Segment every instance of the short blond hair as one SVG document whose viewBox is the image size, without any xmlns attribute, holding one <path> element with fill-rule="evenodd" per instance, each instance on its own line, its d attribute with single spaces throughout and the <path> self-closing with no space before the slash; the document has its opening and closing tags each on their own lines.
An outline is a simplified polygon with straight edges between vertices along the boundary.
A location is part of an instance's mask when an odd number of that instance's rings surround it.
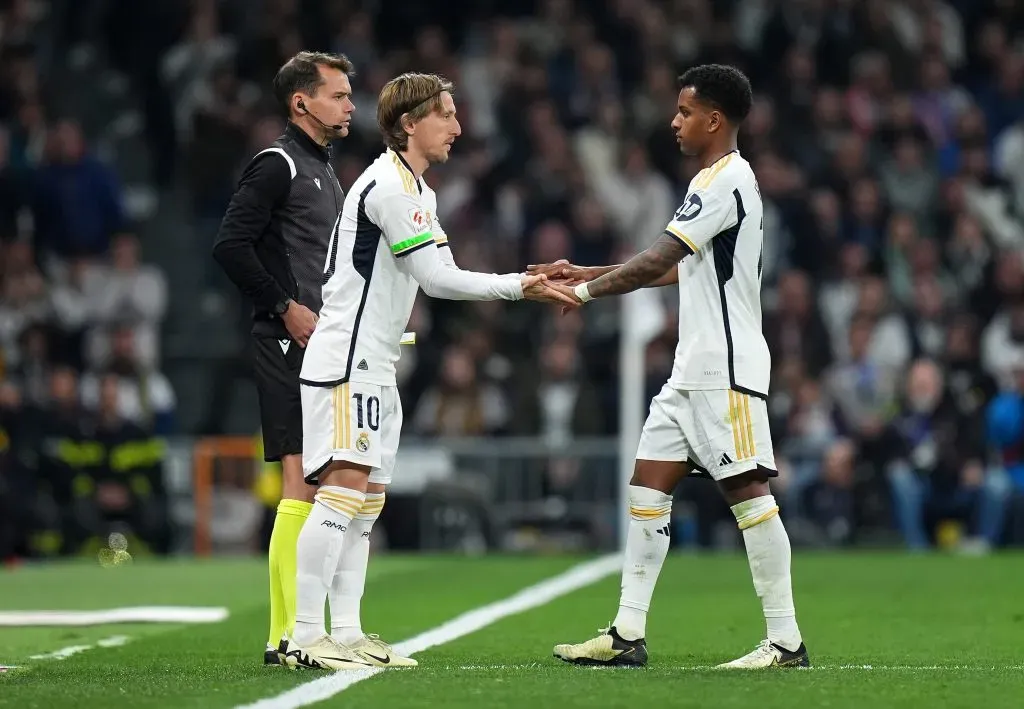
<svg viewBox="0 0 1024 709">
<path fill-rule="evenodd" d="M 402 117 L 407 117 L 411 123 L 420 120 L 436 110 L 442 111 L 441 94 L 446 91 L 452 94 L 455 90 L 452 82 L 435 74 L 405 73 L 387 82 L 380 92 L 377 110 L 377 121 L 385 146 L 396 151 L 405 150 L 408 146 L 408 137 Z"/>
</svg>

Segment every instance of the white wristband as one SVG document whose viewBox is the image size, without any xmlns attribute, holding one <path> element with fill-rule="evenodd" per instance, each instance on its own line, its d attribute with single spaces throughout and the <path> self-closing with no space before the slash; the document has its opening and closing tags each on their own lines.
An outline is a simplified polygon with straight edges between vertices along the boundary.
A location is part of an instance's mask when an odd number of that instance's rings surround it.
<svg viewBox="0 0 1024 709">
<path fill-rule="evenodd" d="M 574 287 L 574 292 L 578 299 L 579 298 L 582 303 L 587 303 L 593 299 L 589 292 L 588 283 L 584 282 Z"/>
</svg>

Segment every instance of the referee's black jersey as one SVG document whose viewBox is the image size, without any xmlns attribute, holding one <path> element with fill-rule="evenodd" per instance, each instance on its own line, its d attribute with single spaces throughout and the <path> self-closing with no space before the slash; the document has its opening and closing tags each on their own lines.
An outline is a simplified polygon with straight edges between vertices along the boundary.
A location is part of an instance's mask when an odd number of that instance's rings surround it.
<svg viewBox="0 0 1024 709">
<path fill-rule="evenodd" d="M 319 314 L 321 306 L 321 288 L 328 247 L 344 202 L 344 194 L 329 163 L 330 149 L 319 145 L 297 126 L 289 122 L 285 132 L 273 145 L 255 156 L 244 170 L 221 225 L 213 247 L 213 256 L 241 291 L 254 305 L 253 334 L 287 338 L 288 333 L 274 311 L 275 305 L 289 298 Z"/>
</svg>

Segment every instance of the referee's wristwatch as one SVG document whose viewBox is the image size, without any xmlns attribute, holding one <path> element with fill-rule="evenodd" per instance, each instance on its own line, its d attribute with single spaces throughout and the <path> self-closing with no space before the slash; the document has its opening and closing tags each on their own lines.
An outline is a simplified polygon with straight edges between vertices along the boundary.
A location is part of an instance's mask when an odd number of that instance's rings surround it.
<svg viewBox="0 0 1024 709">
<path fill-rule="evenodd" d="M 273 309 L 273 313 L 279 317 L 286 313 L 290 306 L 292 299 L 290 298 L 285 298 L 274 305 Z"/>
</svg>

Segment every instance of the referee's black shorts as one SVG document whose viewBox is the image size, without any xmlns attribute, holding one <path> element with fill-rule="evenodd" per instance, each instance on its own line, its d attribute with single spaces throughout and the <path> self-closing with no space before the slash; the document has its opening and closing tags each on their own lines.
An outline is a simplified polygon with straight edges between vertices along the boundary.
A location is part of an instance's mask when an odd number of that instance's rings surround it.
<svg viewBox="0 0 1024 709">
<path fill-rule="evenodd" d="M 284 455 L 302 454 L 302 419 L 299 377 L 304 350 L 289 339 L 278 339 L 272 336 L 253 335 L 254 343 L 254 377 L 258 392 L 265 460 L 269 462 L 280 460 Z"/>
</svg>

